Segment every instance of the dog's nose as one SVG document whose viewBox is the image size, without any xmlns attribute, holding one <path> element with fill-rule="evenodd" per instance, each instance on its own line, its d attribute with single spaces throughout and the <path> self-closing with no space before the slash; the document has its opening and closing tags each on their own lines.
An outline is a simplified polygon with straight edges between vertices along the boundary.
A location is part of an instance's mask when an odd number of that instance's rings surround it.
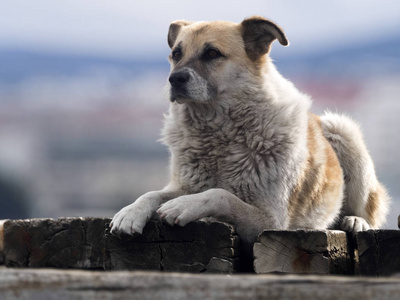
<svg viewBox="0 0 400 300">
<path fill-rule="evenodd" d="M 184 72 L 182 71 L 180 72 L 175 72 L 170 75 L 169 80 L 170 84 L 174 87 L 177 88 L 181 87 L 186 84 L 189 80 L 190 76 L 188 72 Z"/>
</svg>

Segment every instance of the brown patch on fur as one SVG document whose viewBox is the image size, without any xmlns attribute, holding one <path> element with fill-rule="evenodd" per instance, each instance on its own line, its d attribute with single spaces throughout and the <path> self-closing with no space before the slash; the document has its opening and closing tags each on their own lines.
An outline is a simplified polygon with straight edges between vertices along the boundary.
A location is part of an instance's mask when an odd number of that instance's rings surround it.
<svg viewBox="0 0 400 300">
<path fill-rule="evenodd" d="M 325 174 L 326 182 L 325 180 L 324 189 L 326 194 L 330 194 L 334 198 L 338 198 L 343 192 L 342 187 L 344 183 L 342 169 L 339 161 L 336 154 L 328 141 L 325 139 L 326 148 L 325 148 L 327 160 Z M 331 214 L 337 206 L 336 202 L 332 201 L 327 201 L 327 212 Z"/>
<path fill-rule="evenodd" d="M 379 200 L 378 193 L 374 191 L 373 191 L 369 193 L 369 194 L 366 206 L 366 211 L 368 218 L 368 223 L 374 228 L 376 227 L 375 220 L 375 215 L 379 208 Z"/>
<path fill-rule="evenodd" d="M 297 186 L 295 187 L 289 200 L 289 205 L 288 209 L 290 222 L 292 224 L 296 220 L 296 216 L 301 218 L 306 215 L 312 200 L 311 198 L 318 188 L 317 187 L 318 170 L 315 166 L 315 158 L 317 149 L 318 149 L 316 141 L 315 132 L 315 122 L 314 118 L 310 115 L 308 126 L 308 144 L 307 142 L 308 148 L 309 156 L 302 173 L 299 179 Z"/>
<path fill-rule="evenodd" d="M 369 194 L 367 202 L 365 209 L 366 209 L 367 217 L 367 221 L 370 225 L 372 228 L 376 228 L 382 224 L 376 224 L 380 221 L 378 221 L 379 216 L 378 215 L 381 210 L 382 200 L 383 198 L 387 197 L 387 193 L 385 188 L 380 184 L 378 184 L 377 187 L 376 191 L 371 191 Z"/>
<path fill-rule="evenodd" d="M 290 222 L 289 228 L 295 227 L 299 220 L 304 220 L 311 211 L 319 206 L 323 206 L 329 209 L 326 210 L 327 215 L 331 214 L 333 210 L 337 207 L 337 200 L 342 192 L 343 181 L 342 176 L 342 171 L 337 156 L 327 140 L 323 137 L 321 123 L 319 117 L 309 113 L 307 145 L 308 145 L 308 159 L 304 167 L 302 175 L 299 179 L 297 186 L 295 187 L 289 200 L 289 205 L 288 210 Z"/>
<path fill-rule="evenodd" d="M 202 51 L 207 44 L 217 49 L 224 55 L 226 59 L 232 62 L 237 66 L 249 71 L 256 78 L 262 79 L 261 73 L 265 73 L 266 60 L 269 59 L 268 55 L 260 55 L 257 60 L 252 60 L 247 53 L 243 32 L 243 23 L 238 24 L 224 21 L 204 22 L 198 22 L 192 23 L 180 20 L 171 23 L 168 38 L 168 45 L 173 48 L 175 44 L 179 44 L 183 54 L 182 59 L 175 61 L 169 58 L 173 70 L 178 70 L 185 67 L 192 67 L 197 72 L 212 83 L 212 78 L 218 74 L 218 64 L 213 63 L 209 73 L 203 72 L 208 64 L 200 60 Z M 264 33 L 271 36 L 271 41 L 275 39 L 274 35 L 278 29 L 273 28 L 274 33 Z M 265 20 L 262 22 L 267 22 L 269 27 L 276 26 L 270 21 Z M 247 35 L 246 41 L 250 41 L 250 35 Z M 224 61 L 221 61 L 221 67 Z"/>
<path fill-rule="evenodd" d="M 211 26 L 207 23 L 205 23 L 198 26 L 197 26 L 195 30 L 191 33 L 192 37 L 194 37 L 194 38 L 204 33 L 205 33 L 205 31 Z"/>
</svg>

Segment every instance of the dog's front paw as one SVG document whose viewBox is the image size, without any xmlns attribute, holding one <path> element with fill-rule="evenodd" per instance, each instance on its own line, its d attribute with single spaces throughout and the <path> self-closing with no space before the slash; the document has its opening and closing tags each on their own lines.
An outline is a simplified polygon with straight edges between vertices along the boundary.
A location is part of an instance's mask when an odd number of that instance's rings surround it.
<svg viewBox="0 0 400 300">
<path fill-rule="evenodd" d="M 167 202 L 160 206 L 160 207 L 157 211 L 161 219 L 165 220 L 168 224 L 172 225 L 176 224 L 182 226 L 184 226 L 190 222 L 198 220 L 206 216 L 205 213 L 204 207 L 202 207 L 197 199 L 188 199 L 192 198 L 192 194 L 191 196 L 183 196 Z"/>
<path fill-rule="evenodd" d="M 188 211 L 187 203 L 181 203 L 183 202 L 178 199 L 171 200 L 160 206 L 160 207 L 157 211 L 157 213 L 160 217 L 162 219 L 172 226 L 172 225 L 177 224 L 181 226 L 184 226 L 191 221 L 190 218 Z"/>
<path fill-rule="evenodd" d="M 134 203 L 125 207 L 118 212 L 113 218 L 110 224 L 111 230 L 111 234 L 120 238 L 123 238 L 127 236 L 131 237 L 137 234 L 142 234 L 143 229 L 150 218 L 152 214 L 143 210 L 140 206 Z"/>
<path fill-rule="evenodd" d="M 371 229 L 369 225 L 363 218 L 355 216 L 346 216 L 345 218 L 344 216 L 341 226 L 342 230 L 353 233 L 356 233 L 360 231 L 365 231 Z"/>
</svg>

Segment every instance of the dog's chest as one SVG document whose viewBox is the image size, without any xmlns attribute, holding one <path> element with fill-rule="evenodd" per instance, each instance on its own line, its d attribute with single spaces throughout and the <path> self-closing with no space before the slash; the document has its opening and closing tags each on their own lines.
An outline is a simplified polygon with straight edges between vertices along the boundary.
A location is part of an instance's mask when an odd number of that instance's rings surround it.
<svg viewBox="0 0 400 300">
<path fill-rule="evenodd" d="M 170 145 L 172 153 L 177 159 L 179 165 L 178 169 L 181 184 L 187 189 L 194 193 L 203 191 L 212 188 L 223 188 L 243 197 L 246 198 L 243 194 L 243 189 L 247 191 L 249 188 L 248 182 L 254 185 L 254 176 L 261 176 L 261 169 L 265 169 L 265 164 L 268 160 L 270 143 L 267 138 L 262 137 L 261 133 L 254 129 L 250 130 L 242 126 L 229 126 L 229 123 L 224 126 L 219 128 L 204 126 L 200 129 L 195 127 L 189 128 L 185 127 L 179 129 L 181 138 L 174 145 Z"/>
<path fill-rule="evenodd" d="M 217 133 L 210 132 L 192 133 L 188 135 L 188 138 L 175 147 L 173 151 L 178 155 L 179 165 L 179 173 L 182 184 L 188 187 L 195 192 L 199 192 L 211 188 L 219 186 L 221 180 L 220 173 L 227 157 L 229 157 L 229 143 Z"/>
<path fill-rule="evenodd" d="M 276 182 L 290 154 L 286 154 L 292 146 L 292 142 L 289 136 L 293 130 L 286 128 L 282 129 L 278 123 L 283 119 L 274 115 L 274 110 L 265 105 L 253 107 L 249 106 L 232 105 L 223 112 L 212 114 L 212 118 L 205 118 L 192 113 L 188 113 L 183 106 L 173 106 L 171 114 L 167 117 L 163 133 L 165 142 L 170 149 L 172 156 L 172 174 L 182 187 L 189 192 L 196 193 L 212 188 L 222 188 L 231 192 L 247 202 L 258 191 L 265 190 L 270 182 Z"/>
</svg>

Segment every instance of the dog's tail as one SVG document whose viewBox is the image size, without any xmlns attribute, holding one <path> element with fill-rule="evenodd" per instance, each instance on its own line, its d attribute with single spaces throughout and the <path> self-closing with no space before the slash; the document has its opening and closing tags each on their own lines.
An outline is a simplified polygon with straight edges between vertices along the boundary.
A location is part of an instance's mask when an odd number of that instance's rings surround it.
<svg viewBox="0 0 400 300">
<path fill-rule="evenodd" d="M 352 120 L 345 116 L 327 112 L 321 117 L 321 121 L 324 135 L 330 143 L 337 155 L 343 170 L 345 185 L 345 196 L 341 216 L 356 216 L 364 218 L 372 228 L 379 228 L 385 221 L 388 210 L 388 205 L 390 200 L 388 194 L 385 189 L 379 182 L 376 176 L 374 166 L 363 139 L 361 131 L 358 125 Z"/>
</svg>

